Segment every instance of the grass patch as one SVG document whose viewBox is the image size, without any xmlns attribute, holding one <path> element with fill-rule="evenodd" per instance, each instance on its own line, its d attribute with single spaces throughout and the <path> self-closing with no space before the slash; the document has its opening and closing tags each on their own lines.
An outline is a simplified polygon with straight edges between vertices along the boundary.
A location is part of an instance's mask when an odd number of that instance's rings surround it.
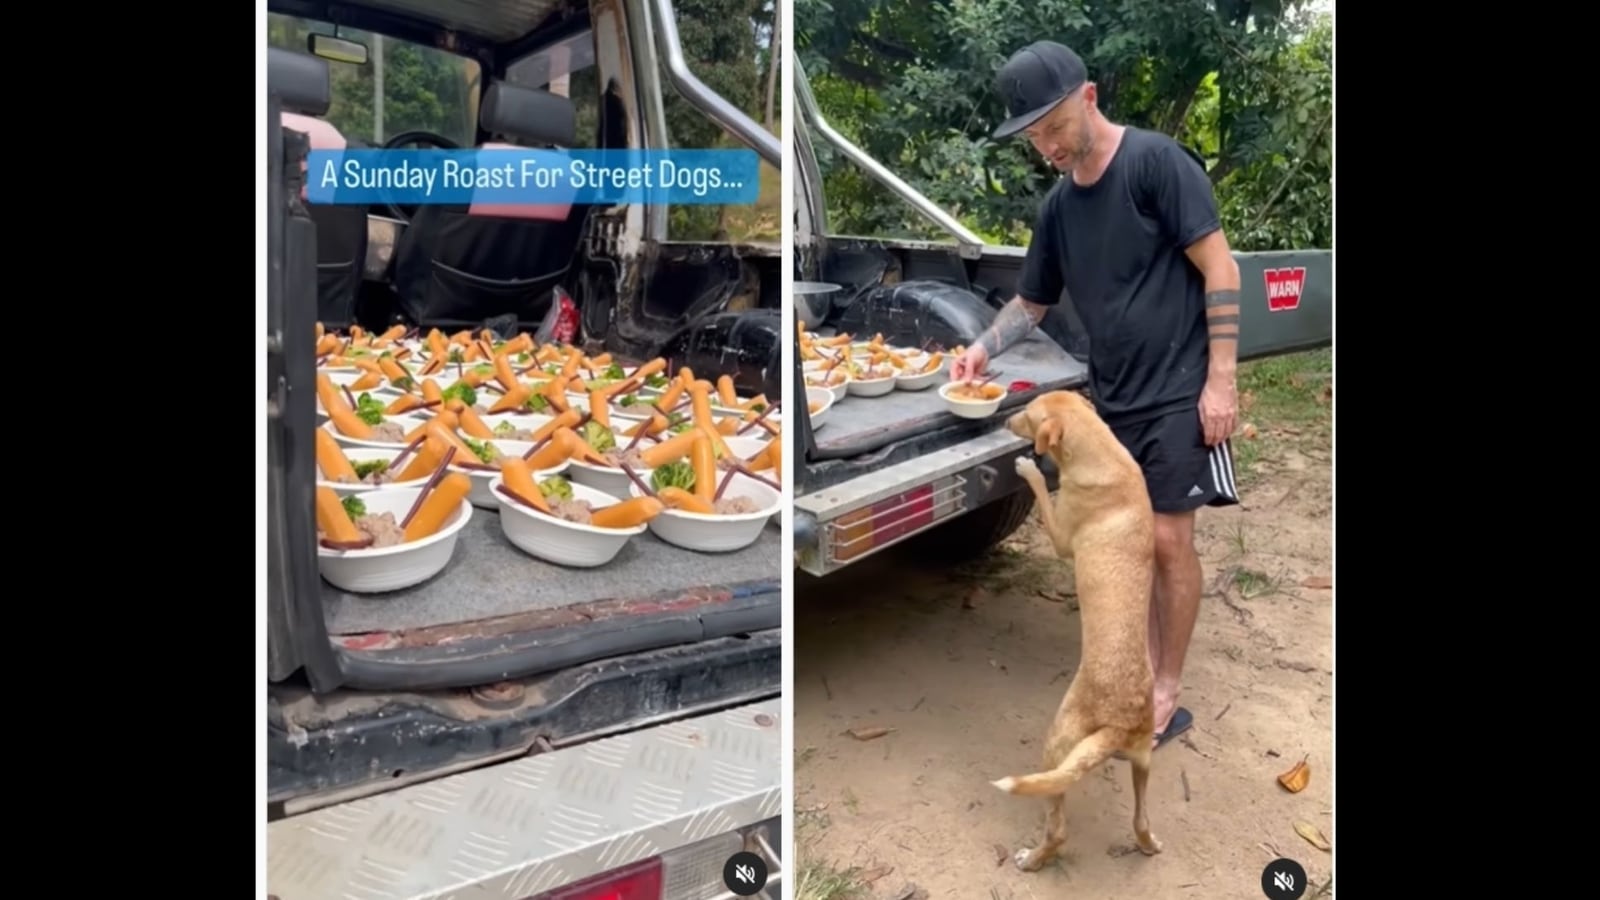
<svg viewBox="0 0 1600 900">
<path fill-rule="evenodd" d="M 754 205 L 727 206 L 723 222 L 729 240 L 735 242 L 777 242 L 781 240 L 782 177 L 780 169 L 761 159 L 758 167 L 760 182 L 759 194 Z M 719 145 L 731 149 L 745 149 L 743 144 L 730 136 L 724 135 Z M 781 136 L 781 119 L 773 124 L 773 133 Z"/>
<path fill-rule="evenodd" d="M 795 900 L 867 900 L 870 896 L 869 887 L 861 882 L 856 868 L 841 868 L 817 857 L 814 845 L 817 830 L 827 827 L 808 817 L 797 815 L 797 861 L 795 881 Z"/>
<path fill-rule="evenodd" d="M 1239 430 L 1233 440 L 1234 460 L 1239 481 L 1248 483 L 1260 474 L 1259 462 L 1288 446 L 1301 446 L 1321 449 L 1331 446 L 1332 348 L 1319 349 L 1246 362 L 1239 366 L 1238 385 L 1240 407 Z"/>
</svg>

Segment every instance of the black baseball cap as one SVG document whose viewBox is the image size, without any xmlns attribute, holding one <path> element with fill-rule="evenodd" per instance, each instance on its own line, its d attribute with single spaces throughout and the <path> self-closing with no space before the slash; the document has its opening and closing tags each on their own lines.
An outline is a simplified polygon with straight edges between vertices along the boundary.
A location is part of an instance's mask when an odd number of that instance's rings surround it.
<svg viewBox="0 0 1600 900">
<path fill-rule="evenodd" d="M 996 89 L 1005 102 L 1010 117 L 995 130 L 994 137 L 1003 138 L 1022 130 L 1046 114 L 1087 80 L 1086 66 L 1080 57 L 1068 47 L 1054 41 L 1037 41 L 1014 53 L 1003 66 L 996 77 Z"/>
</svg>

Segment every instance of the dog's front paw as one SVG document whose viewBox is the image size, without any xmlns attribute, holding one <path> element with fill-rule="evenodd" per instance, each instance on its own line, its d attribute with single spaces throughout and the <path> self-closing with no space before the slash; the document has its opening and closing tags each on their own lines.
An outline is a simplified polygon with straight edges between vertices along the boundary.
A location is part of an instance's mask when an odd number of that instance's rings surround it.
<svg viewBox="0 0 1600 900">
<path fill-rule="evenodd" d="M 1148 856 L 1153 856 L 1162 852 L 1163 848 L 1162 842 L 1152 833 L 1146 832 L 1145 834 L 1136 836 L 1138 846 L 1141 852 Z"/>
<path fill-rule="evenodd" d="M 1014 853 L 1014 862 L 1018 869 L 1028 872 L 1033 872 L 1039 870 L 1043 863 L 1042 854 L 1037 853 L 1032 849 L 1024 848 Z"/>
<path fill-rule="evenodd" d="M 1032 458 L 1025 456 L 1018 456 L 1015 461 L 1015 469 L 1017 474 L 1025 479 L 1031 479 L 1042 475 L 1037 464 Z"/>
<path fill-rule="evenodd" d="M 1000 779 L 992 781 L 991 784 L 999 790 L 1008 794 L 1013 793 L 1016 783 L 1015 777 L 1007 776 Z"/>
</svg>

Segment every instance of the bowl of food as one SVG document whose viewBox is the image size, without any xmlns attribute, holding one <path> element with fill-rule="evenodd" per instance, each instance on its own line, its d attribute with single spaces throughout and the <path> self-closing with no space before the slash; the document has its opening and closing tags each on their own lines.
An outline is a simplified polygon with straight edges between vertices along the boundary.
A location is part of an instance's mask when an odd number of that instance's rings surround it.
<svg viewBox="0 0 1600 900">
<path fill-rule="evenodd" d="M 888 362 L 873 365 L 857 360 L 848 384 L 848 392 L 853 395 L 865 397 L 877 397 L 885 395 L 893 391 L 896 385 L 898 370 Z"/>
<path fill-rule="evenodd" d="M 932 386 L 939 380 L 945 368 L 945 356 L 941 353 L 926 354 L 919 353 L 905 358 L 905 366 L 897 371 L 896 382 L 896 389 L 911 391 L 920 391 Z"/>
<path fill-rule="evenodd" d="M 390 449 L 342 447 L 329 431 L 318 428 L 315 440 L 316 462 L 318 473 L 316 485 L 330 487 L 340 497 L 364 493 L 385 487 L 413 487 L 426 483 L 432 473 L 432 468 L 421 470 L 408 465 L 408 461 L 417 459 L 415 454 Z"/>
<path fill-rule="evenodd" d="M 825 389 L 831 393 L 836 401 L 844 399 L 848 392 L 851 379 L 848 367 L 844 364 L 840 364 L 830 369 L 824 368 L 802 373 L 808 389 L 814 387 Z"/>
<path fill-rule="evenodd" d="M 782 494 L 768 479 L 737 472 L 727 472 L 709 482 L 717 486 L 708 491 L 695 488 L 702 473 L 696 471 L 687 488 L 674 484 L 664 484 L 654 490 L 663 508 L 649 523 L 650 531 L 665 542 L 696 552 L 717 553 L 737 551 L 754 543 L 772 518 L 781 509 Z M 630 493 L 636 499 L 650 499 L 638 485 L 632 485 Z"/>
<path fill-rule="evenodd" d="M 614 559 L 631 538 L 644 532 L 652 518 L 660 511 L 661 502 L 649 497 L 623 499 L 558 475 L 540 479 L 525 465 L 511 462 L 489 484 L 499 506 L 501 528 L 507 539 L 526 554 L 559 565 L 583 568 L 602 566 Z"/>
<path fill-rule="evenodd" d="M 836 402 L 832 392 L 824 388 L 808 386 L 806 390 L 810 416 L 811 427 L 813 431 L 823 426 L 826 421 L 831 406 Z"/>
<path fill-rule="evenodd" d="M 948 411 L 957 416 L 970 419 L 980 419 L 989 417 L 996 412 L 1007 392 L 1003 386 L 991 382 L 977 383 L 952 381 L 939 388 L 939 394 L 944 401 Z"/>
<path fill-rule="evenodd" d="M 500 505 L 490 486 L 492 481 L 501 474 L 505 461 L 512 458 L 524 460 L 531 468 L 537 478 L 544 478 L 562 473 L 567 469 L 568 461 L 558 448 L 552 448 L 553 441 L 534 442 L 497 439 L 484 439 L 462 436 L 461 440 L 472 452 L 471 457 L 459 450 L 452 457 L 451 468 L 466 473 L 472 481 L 468 498 L 474 507 L 494 510 Z"/>
<path fill-rule="evenodd" d="M 373 419 L 364 419 L 347 410 L 334 411 L 320 427 L 330 432 L 341 445 L 385 449 L 398 449 L 406 446 L 423 432 L 430 419 L 409 415 L 383 416 Z"/>
<path fill-rule="evenodd" d="M 316 517 L 318 533 L 318 559 L 320 575 L 336 588 L 352 593 L 386 593 L 420 584 L 440 573 L 450 562 L 460 533 L 472 516 L 472 506 L 466 498 L 471 486 L 468 477 L 458 472 L 446 472 L 437 480 L 415 487 L 387 486 L 357 495 L 341 497 L 330 486 L 316 486 Z"/>
</svg>

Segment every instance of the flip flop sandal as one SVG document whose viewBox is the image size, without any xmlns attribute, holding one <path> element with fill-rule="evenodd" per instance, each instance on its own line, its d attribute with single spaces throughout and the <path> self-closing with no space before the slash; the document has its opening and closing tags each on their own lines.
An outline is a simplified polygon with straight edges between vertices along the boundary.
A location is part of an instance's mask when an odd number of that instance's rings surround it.
<svg viewBox="0 0 1600 900">
<path fill-rule="evenodd" d="M 1188 731 L 1193 725 L 1193 717 L 1189 710 L 1178 706 L 1169 722 L 1168 727 L 1157 738 L 1156 748 L 1158 749 L 1172 739 Z"/>
</svg>

